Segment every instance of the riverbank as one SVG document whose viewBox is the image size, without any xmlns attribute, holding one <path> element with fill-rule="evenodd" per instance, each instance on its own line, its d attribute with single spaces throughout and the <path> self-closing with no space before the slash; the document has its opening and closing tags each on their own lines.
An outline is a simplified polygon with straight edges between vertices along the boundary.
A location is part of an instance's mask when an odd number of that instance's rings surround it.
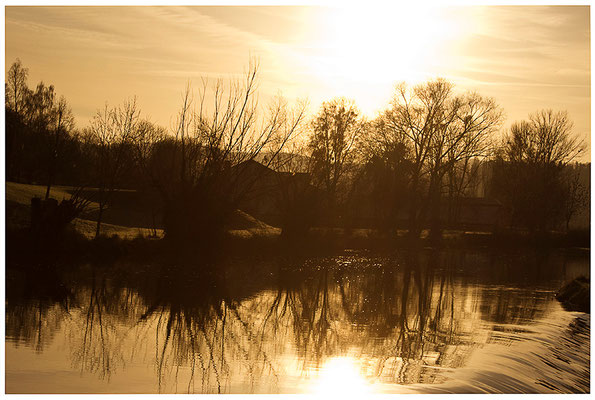
<svg viewBox="0 0 595 400">
<path fill-rule="evenodd" d="M 420 239 L 410 240 L 406 230 L 383 232 L 374 229 L 312 228 L 306 236 L 288 239 L 282 235 L 281 229 L 266 224 L 239 210 L 234 215 L 224 235 L 216 240 L 210 237 L 183 245 L 165 239 L 163 228 L 150 227 L 150 219 L 141 220 L 140 213 L 127 213 L 132 207 L 130 191 L 118 191 L 115 195 L 115 206 L 106 212 L 108 223 L 102 224 L 101 235 L 95 239 L 96 222 L 91 219 L 97 204 L 91 202 L 85 212 L 75 219 L 60 237 L 35 237 L 30 230 L 31 198 L 45 196 L 45 186 L 6 182 L 6 219 L 7 261 L 18 259 L 21 254 L 35 254 L 76 260 L 107 261 L 128 257 L 135 260 L 195 257 L 198 250 L 202 256 L 209 252 L 213 258 L 219 253 L 226 255 L 254 256 L 259 257 L 287 253 L 316 254 L 338 254 L 345 251 L 364 251 L 383 254 L 388 254 L 400 249 L 445 248 L 482 248 L 486 249 L 561 248 L 571 252 L 590 254 L 590 231 L 585 231 L 531 233 L 518 230 L 504 230 L 496 232 L 477 232 L 454 230 L 445 230 L 439 241 L 431 240 L 428 231 L 422 231 Z M 70 187 L 59 186 L 52 188 L 52 196 L 58 200 L 69 198 L 74 188 Z"/>
<path fill-rule="evenodd" d="M 349 253 L 384 255 L 407 252 L 449 250 L 477 250 L 493 252 L 516 252 L 530 250 L 544 252 L 555 250 L 581 257 L 588 257 L 591 249 L 580 245 L 584 243 L 571 237 L 554 234 L 537 237 L 521 233 L 491 234 L 464 232 L 448 232 L 438 245 L 427 238 L 412 241 L 403 233 L 388 235 L 369 230 L 347 231 L 312 229 L 307 237 L 290 240 L 275 232 L 251 230 L 231 231 L 216 240 L 212 238 L 207 242 L 197 241 L 195 245 L 181 245 L 165 238 L 158 238 L 139 235 L 123 238 L 115 234 L 110 236 L 104 235 L 92 239 L 76 230 L 76 226 L 72 226 L 60 235 L 49 239 L 35 236 L 28 228 L 6 229 L 6 261 L 8 266 L 26 263 L 53 262 L 105 264 L 121 261 L 136 263 L 159 263 L 185 265 L 217 263 L 220 259 L 237 258 L 264 259 L 285 256 L 330 256 Z"/>
</svg>

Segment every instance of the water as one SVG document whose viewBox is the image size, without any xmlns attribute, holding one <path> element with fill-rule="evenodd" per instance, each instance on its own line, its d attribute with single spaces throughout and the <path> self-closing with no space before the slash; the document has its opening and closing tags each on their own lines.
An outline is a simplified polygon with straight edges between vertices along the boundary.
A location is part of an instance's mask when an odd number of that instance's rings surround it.
<svg viewBox="0 0 595 400">
<path fill-rule="evenodd" d="M 6 393 L 330 393 L 589 393 L 590 314 L 565 311 L 553 295 L 564 281 L 589 273 L 589 257 L 552 252 L 547 254 L 529 251 L 510 254 L 459 251 L 439 252 L 428 250 L 417 253 L 381 257 L 352 253 L 326 258 L 247 261 L 229 259 L 210 273 L 196 266 L 165 265 L 69 266 L 42 265 L 7 269 L 6 315 Z"/>
</svg>

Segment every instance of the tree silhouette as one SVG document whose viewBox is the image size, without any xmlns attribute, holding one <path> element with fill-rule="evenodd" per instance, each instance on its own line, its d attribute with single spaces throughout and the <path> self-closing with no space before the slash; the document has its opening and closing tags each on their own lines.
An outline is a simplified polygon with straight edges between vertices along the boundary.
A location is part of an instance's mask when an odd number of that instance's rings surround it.
<svg viewBox="0 0 595 400">
<path fill-rule="evenodd" d="M 353 147 L 362 130 L 363 125 L 359 116 L 360 112 L 356 107 L 354 102 L 343 98 L 337 98 L 323 103 L 319 112 L 312 122 L 312 131 L 308 145 L 311 152 L 311 176 L 314 184 L 326 191 L 327 199 L 327 205 L 330 220 L 333 220 L 337 199 L 338 186 L 346 172 L 348 166 L 354 159 Z"/>
<path fill-rule="evenodd" d="M 162 170 L 151 178 L 163 199 L 165 236 L 178 242 L 191 241 L 196 244 L 211 242 L 223 234 L 223 228 L 243 197 L 248 192 L 256 177 L 246 177 L 241 167 L 245 161 L 254 160 L 261 153 L 268 155 L 267 165 L 273 162 L 297 131 L 305 116 L 305 104 L 299 104 L 294 108 L 290 108 L 285 100 L 277 98 L 262 115 L 256 98 L 257 90 L 258 65 L 252 62 L 242 81 L 232 81 L 226 86 L 222 79 L 211 85 L 205 80 L 195 101 L 189 87 L 183 95 L 182 105 L 173 128 L 175 139 L 163 141 L 158 147 L 168 162 L 169 170 Z"/>
<path fill-rule="evenodd" d="M 572 124 L 566 111 L 556 112 L 552 110 L 542 110 L 530 115 L 528 120 L 513 123 L 500 144 L 496 155 L 492 185 L 493 193 L 512 210 L 511 224 L 519 224 L 531 230 L 543 230 L 557 226 L 563 217 L 563 206 L 572 191 L 565 190 L 566 180 L 564 171 L 568 164 L 582 153 L 585 148 L 584 143 L 572 133 Z"/>
<path fill-rule="evenodd" d="M 409 229 L 411 237 L 418 237 L 424 222 L 430 217 L 432 230 L 438 236 L 440 232 L 440 209 L 443 187 L 443 179 L 447 173 L 457 167 L 466 169 L 471 159 L 484 157 L 489 154 L 491 134 L 498 128 L 503 115 L 494 101 L 474 93 L 454 95 L 454 85 L 442 79 L 436 79 L 409 89 L 405 84 L 398 85 L 390 108 L 386 112 L 387 127 L 394 137 L 392 141 L 404 143 L 409 150 L 410 174 Z"/>
<path fill-rule="evenodd" d="M 12 65 L 7 75 L 5 103 L 6 113 L 7 177 L 18 181 L 23 177 L 27 180 L 43 181 L 46 185 L 45 199 L 49 198 L 52 185 L 58 176 L 71 175 L 66 167 L 77 156 L 71 152 L 73 140 L 74 118 L 71 110 L 63 96 L 57 97 L 54 87 L 40 82 L 33 91 L 27 85 L 28 69 L 23 67 L 21 62 L 18 58 Z"/>
<path fill-rule="evenodd" d="M 410 150 L 403 136 L 395 135 L 389 125 L 386 114 L 381 114 L 374 120 L 366 124 L 356 148 L 359 167 L 354 179 L 352 195 L 350 199 L 353 216 L 353 223 L 368 224 L 386 231 L 397 229 L 399 212 L 406 207 L 409 194 L 409 181 L 411 174 Z M 372 218 L 371 222 L 368 218 Z"/>
<path fill-rule="evenodd" d="M 6 95 L 5 99 L 6 107 L 8 108 L 16 113 L 22 112 L 26 104 L 29 90 L 27 84 L 28 72 L 28 68 L 24 68 L 20 59 L 17 58 L 15 62 L 11 66 L 7 74 L 6 85 Z"/>
<path fill-rule="evenodd" d="M 74 117 L 70 108 L 62 95 L 52 107 L 52 114 L 51 123 L 48 127 L 50 142 L 48 148 L 49 155 L 48 156 L 46 193 L 44 198 L 48 199 L 50 196 L 51 187 L 54 181 L 57 170 L 65 160 L 63 152 L 65 145 L 70 133 L 74 127 Z"/>
<path fill-rule="evenodd" d="M 563 206 L 566 231 L 568 232 L 570 228 L 570 223 L 573 217 L 581 211 L 589 207 L 590 197 L 590 190 L 580 180 L 580 170 L 578 165 L 569 166 L 565 169 L 563 181 L 564 193 L 564 208 Z"/>
<path fill-rule="evenodd" d="M 127 154 L 131 152 L 131 142 L 137 134 L 140 112 L 137 108 L 135 98 L 125 101 L 123 105 L 111 108 L 106 104 L 103 110 L 97 112 L 91 121 L 90 126 L 84 132 L 87 148 L 91 151 L 90 155 L 93 159 L 94 169 L 94 182 L 97 188 L 97 196 L 98 210 L 95 237 L 99 236 L 104 212 L 109 205 L 114 192 L 117 188 L 126 169 L 131 168 Z"/>
</svg>

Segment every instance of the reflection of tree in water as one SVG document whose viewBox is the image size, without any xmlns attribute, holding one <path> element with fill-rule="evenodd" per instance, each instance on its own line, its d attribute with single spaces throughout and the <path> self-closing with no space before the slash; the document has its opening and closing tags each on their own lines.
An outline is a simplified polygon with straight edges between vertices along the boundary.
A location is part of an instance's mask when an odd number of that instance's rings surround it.
<svg viewBox="0 0 595 400">
<path fill-rule="evenodd" d="M 279 377 L 308 375 L 323 366 L 329 358 L 350 355 L 361 361 L 362 373 L 368 378 L 390 383 L 439 382 L 441 375 L 436 367 L 455 368 L 463 364 L 473 347 L 490 339 L 477 336 L 477 328 L 486 324 L 512 324 L 525 322 L 543 312 L 551 298 L 535 296 L 532 290 L 491 289 L 459 275 L 460 269 L 468 268 L 468 257 L 454 252 L 411 252 L 391 260 L 346 257 L 290 263 L 283 261 L 273 268 L 259 264 L 250 271 L 205 269 L 197 266 L 147 267 L 140 273 L 132 265 L 120 270 L 92 268 L 88 283 L 79 285 L 74 296 L 70 291 L 52 294 L 48 284 L 33 290 L 29 300 L 22 294 L 7 297 L 7 336 L 18 337 L 32 343 L 42 343 L 43 330 L 38 326 L 70 311 L 69 330 L 72 360 L 76 367 L 106 378 L 135 359 L 154 360 L 159 392 L 276 392 L 283 383 Z M 259 269 L 265 271 L 256 278 L 253 271 Z M 56 287 L 65 287 L 56 276 Z"/>
<path fill-rule="evenodd" d="M 110 270 L 92 267 L 89 285 L 81 288 L 77 294 L 80 306 L 78 313 L 78 318 L 73 318 L 69 336 L 71 344 L 72 364 L 83 372 L 97 373 L 100 377 L 109 379 L 112 374 L 125 365 L 129 349 L 125 342 L 129 335 L 140 305 L 140 300 L 130 289 L 119 287 L 110 276 Z"/>
<path fill-rule="evenodd" d="M 144 323 L 156 322 L 155 339 L 155 355 L 160 389 L 164 378 L 172 373 L 171 366 L 191 365 L 191 376 L 188 386 L 188 392 L 194 382 L 197 367 L 202 374 L 202 388 L 209 388 L 209 378 L 214 374 L 217 386 L 221 386 L 222 375 L 226 373 L 224 354 L 225 327 L 228 309 L 223 299 L 220 285 L 205 279 L 187 279 L 175 273 L 164 279 L 158 279 L 159 284 L 155 291 L 141 290 L 141 294 L 147 303 L 148 308 L 141 318 Z"/>
<path fill-rule="evenodd" d="M 483 320 L 497 324 L 508 324 L 513 325 L 524 324 L 543 316 L 546 306 L 554 297 L 552 290 L 534 290 L 535 287 L 543 286 L 545 282 L 555 281 L 554 276 L 560 276 L 558 269 L 564 265 L 563 260 L 559 260 L 547 252 L 543 251 L 517 253 L 509 257 L 490 257 L 487 262 L 492 272 L 489 280 L 490 286 L 482 285 L 479 302 L 481 315 Z M 527 291 L 526 286 L 532 289 Z"/>
<path fill-rule="evenodd" d="M 263 333 L 268 325 L 268 336 L 284 343 L 293 342 L 300 357 L 303 369 L 319 367 L 329 357 L 344 355 L 350 349 L 357 349 L 357 356 L 367 368 L 365 372 L 368 376 L 392 382 L 406 383 L 435 381 L 439 376 L 434 367 L 456 368 L 462 365 L 477 340 L 481 344 L 485 338 L 478 337 L 474 330 L 490 321 L 477 311 L 495 298 L 484 290 L 453 275 L 455 271 L 467 267 L 463 254 L 430 252 L 406 254 L 396 267 L 384 260 L 375 266 L 370 261 L 362 260 L 363 268 L 358 268 L 353 261 L 345 268 L 334 268 L 330 264 L 313 271 L 305 278 L 301 270 L 302 280 L 290 269 L 280 271 L 277 291 L 271 296 L 268 307 L 260 302 L 251 305 L 251 314 L 266 314 Z M 497 297 L 501 303 L 499 318 L 510 323 L 515 323 L 531 315 L 536 318 L 547 306 L 548 298 L 539 299 L 529 291 L 508 289 Z M 336 264 L 338 259 L 332 259 L 331 264 Z"/>
<path fill-rule="evenodd" d="M 40 264 L 32 266 L 21 266 L 7 269 L 6 280 L 6 301 L 5 332 L 6 336 L 14 339 L 16 344 L 23 342 L 33 347 L 36 351 L 41 352 L 53 339 L 55 333 L 61 325 L 64 319 L 68 317 L 70 309 L 77 306 L 73 293 L 64 282 L 60 273 L 56 272 L 56 266 Z"/>
<path fill-rule="evenodd" d="M 448 366 L 452 360 L 445 351 L 448 346 L 460 344 L 459 331 L 455 326 L 454 293 L 452 275 L 449 271 L 436 274 L 434 265 L 423 265 L 417 252 L 405 255 L 396 268 L 385 264 L 369 271 L 360 280 L 348 282 L 341 290 L 341 302 L 349 319 L 366 330 L 366 336 L 376 336 L 375 341 L 361 345 L 362 355 L 368 358 L 373 367 L 368 376 L 388 381 L 403 383 L 433 380 L 432 370 L 422 370 L 429 363 Z"/>
<path fill-rule="evenodd" d="M 447 346 L 460 344 L 455 322 L 453 280 L 450 274 L 442 274 L 436 280 L 432 269 L 419 267 L 416 256 L 396 268 L 385 262 L 373 266 L 368 259 L 339 260 L 345 267 L 336 269 L 337 259 L 333 259 L 326 266 L 322 260 L 317 267 L 309 270 L 280 269 L 277 290 L 260 299 L 242 303 L 246 314 L 263 316 L 260 329 L 262 340 L 276 360 L 279 352 L 287 351 L 286 347 L 278 344 L 292 343 L 300 361 L 299 367 L 305 374 L 311 369 L 320 368 L 329 357 L 344 355 L 356 348 L 358 357 L 367 359 L 368 366 L 372 365 L 372 372 L 365 372 L 369 376 L 384 377 L 401 382 L 418 382 L 422 378 L 420 367 L 428 362 L 428 354 L 435 359 L 434 363 L 448 362 L 444 351 Z M 432 375 L 425 371 L 426 377 Z"/>
<path fill-rule="evenodd" d="M 297 354 L 302 370 L 309 368 L 318 368 L 325 359 L 341 348 L 346 348 L 336 323 L 342 319 L 332 302 L 336 295 L 336 288 L 329 284 L 329 269 L 325 268 L 298 271 L 292 268 L 280 267 L 278 273 L 278 280 L 276 290 L 262 297 L 262 301 L 251 301 L 243 303 L 242 312 L 247 315 L 265 315 L 259 325 L 260 338 L 275 355 L 279 352 L 288 351 L 287 343 L 291 343 L 291 347 Z"/>
<path fill-rule="evenodd" d="M 170 270 L 162 278 L 155 280 L 147 280 L 148 285 L 141 285 L 136 289 L 146 305 L 146 309 L 139 319 L 139 325 L 155 331 L 155 358 L 160 390 L 163 390 L 172 376 L 177 389 L 179 375 L 182 367 L 189 367 L 189 374 L 183 390 L 189 392 L 197 391 L 196 385 L 200 383 L 200 392 L 228 392 L 232 377 L 242 376 L 250 387 L 254 387 L 261 376 L 266 373 L 275 376 L 275 368 L 256 339 L 258 335 L 251 321 L 257 316 L 243 316 L 238 312 L 238 301 L 228 294 L 223 274 L 209 273 L 178 273 Z"/>
<path fill-rule="evenodd" d="M 133 315 L 139 307 L 139 298 L 129 289 L 109 283 L 113 281 L 111 269 L 83 266 L 76 271 L 71 271 L 68 266 L 44 265 L 22 266 L 17 270 L 9 270 L 7 276 L 6 336 L 26 343 L 40 352 L 51 343 L 57 333 L 62 331 L 68 339 L 73 367 L 85 372 L 97 373 L 101 377 L 109 378 L 116 368 L 124 363 L 126 347 L 122 348 L 122 343 L 134 322 Z"/>
</svg>

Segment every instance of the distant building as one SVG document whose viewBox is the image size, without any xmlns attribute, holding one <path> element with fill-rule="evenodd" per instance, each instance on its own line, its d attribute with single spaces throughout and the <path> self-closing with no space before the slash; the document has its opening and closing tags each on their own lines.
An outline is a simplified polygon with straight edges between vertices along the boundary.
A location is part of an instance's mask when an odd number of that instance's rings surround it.
<svg viewBox="0 0 595 400">
<path fill-rule="evenodd" d="M 234 170 L 237 194 L 240 199 L 239 208 L 243 211 L 271 225 L 278 226 L 282 225 L 284 214 L 292 211 L 285 209 L 293 205 L 297 197 L 304 192 L 317 193 L 317 189 L 310 185 L 310 177 L 308 173 L 302 172 L 289 172 L 277 171 L 254 160 L 248 160 L 235 166 Z"/>
<path fill-rule="evenodd" d="M 467 230 L 490 231 L 495 229 L 504 227 L 504 223 L 507 219 L 508 212 L 498 200 L 481 197 L 464 197 L 457 200 L 458 206 L 451 214 L 451 218 L 448 217 L 448 209 L 446 205 L 443 205 L 444 212 L 440 215 L 445 215 L 444 222 L 453 228 Z"/>
<path fill-rule="evenodd" d="M 248 160 L 233 167 L 238 197 L 241 199 L 238 208 L 270 225 L 281 226 L 289 212 L 295 216 L 304 215 L 309 211 L 304 209 L 314 204 L 319 205 L 323 197 L 322 192 L 310 184 L 310 175 L 305 172 L 286 172 L 276 170 L 254 160 Z M 450 199 L 444 193 L 441 201 L 440 210 L 441 225 L 446 229 L 486 231 L 510 227 L 513 212 L 490 194 L 490 182 L 495 164 L 488 162 L 473 166 L 474 172 L 471 176 L 463 195 Z M 348 224 L 354 227 L 363 228 L 385 227 L 396 228 L 407 228 L 409 216 L 406 202 L 401 198 L 402 204 L 396 204 L 392 211 L 387 208 L 387 204 L 378 204 L 378 200 L 368 196 L 369 192 L 364 184 L 356 201 L 350 205 L 350 211 L 344 210 L 350 215 Z M 590 225 L 590 206 L 571 217 L 570 229 L 588 229 Z M 567 166 L 579 171 L 580 183 L 590 191 L 590 164 L 581 164 L 577 163 Z M 284 163 L 285 169 L 301 171 L 295 166 Z M 265 164 L 267 159 L 261 159 Z"/>
</svg>

